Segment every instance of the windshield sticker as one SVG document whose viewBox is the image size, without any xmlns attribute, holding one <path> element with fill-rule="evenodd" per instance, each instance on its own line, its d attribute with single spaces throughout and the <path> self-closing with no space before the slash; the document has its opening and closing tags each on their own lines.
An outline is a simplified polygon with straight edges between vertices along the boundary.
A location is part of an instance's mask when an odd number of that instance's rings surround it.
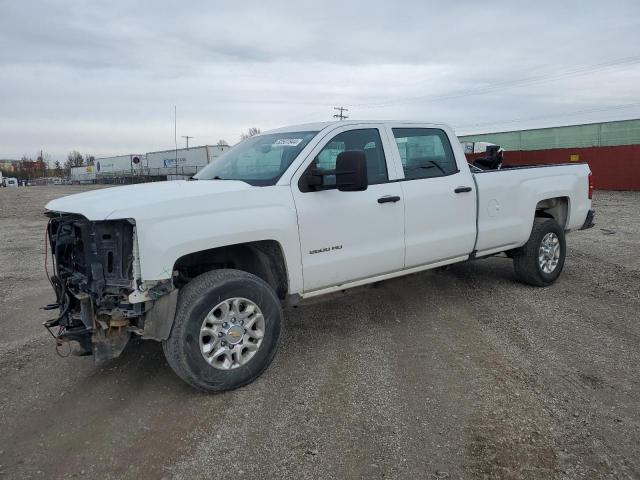
<svg viewBox="0 0 640 480">
<path fill-rule="evenodd" d="M 303 140 L 304 139 L 294 138 L 281 138 L 283 139 L 279 139 L 274 142 L 273 147 L 290 146 L 298 146 Z"/>
</svg>

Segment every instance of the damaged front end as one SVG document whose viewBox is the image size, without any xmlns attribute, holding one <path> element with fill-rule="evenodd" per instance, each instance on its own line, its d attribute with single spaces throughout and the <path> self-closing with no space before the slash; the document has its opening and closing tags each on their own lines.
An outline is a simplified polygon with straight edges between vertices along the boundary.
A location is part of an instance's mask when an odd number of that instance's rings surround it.
<svg viewBox="0 0 640 480">
<path fill-rule="evenodd" d="M 93 354 L 98 362 L 119 356 L 133 333 L 142 333 L 143 316 L 149 303 L 143 301 L 134 303 L 128 297 L 138 289 L 139 274 L 135 225 L 132 220 L 90 221 L 79 215 L 48 212 L 50 219 L 47 231 L 54 271 L 50 279 L 56 295 L 56 303 L 44 307 L 50 310 L 58 309 L 60 316 L 45 322 L 45 326 L 56 339 L 58 345 L 73 341 L 79 345 L 80 350 L 75 353 L 82 355 Z"/>
</svg>

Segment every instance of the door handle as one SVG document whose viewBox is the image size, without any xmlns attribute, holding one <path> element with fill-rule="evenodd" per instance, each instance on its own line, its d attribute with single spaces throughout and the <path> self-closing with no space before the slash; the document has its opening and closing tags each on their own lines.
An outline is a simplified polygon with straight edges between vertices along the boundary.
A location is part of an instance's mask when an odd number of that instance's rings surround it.
<svg viewBox="0 0 640 480">
<path fill-rule="evenodd" d="M 466 186 L 460 186 L 456 188 L 455 188 L 454 192 L 457 193 L 463 193 L 470 192 L 472 191 L 472 187 Z"/>
<path fill-rule="evenodd" d="M 398 196 L 384 196 L 380 198 L 378 198 L 377 202 L 381 204 L 384 203 L 396 202 L 400 201 L 400 197 Z"/>
</svg>

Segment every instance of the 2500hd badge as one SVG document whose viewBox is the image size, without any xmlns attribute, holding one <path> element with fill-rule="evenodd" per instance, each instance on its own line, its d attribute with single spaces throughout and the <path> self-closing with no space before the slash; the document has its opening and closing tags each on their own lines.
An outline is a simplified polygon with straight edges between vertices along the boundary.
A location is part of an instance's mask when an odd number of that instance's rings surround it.
<svg viewBox="0 0 640 480">
<path fill-rule="evenodd" d="M 337 246 L 328 247 L 320 249 L 313 250 L 309 251 L 309 254 L 314 254 L 326 252 L 335 250 L 339 250 L 342 249 L 342 245 L 335 245 Z"/>
</svg>

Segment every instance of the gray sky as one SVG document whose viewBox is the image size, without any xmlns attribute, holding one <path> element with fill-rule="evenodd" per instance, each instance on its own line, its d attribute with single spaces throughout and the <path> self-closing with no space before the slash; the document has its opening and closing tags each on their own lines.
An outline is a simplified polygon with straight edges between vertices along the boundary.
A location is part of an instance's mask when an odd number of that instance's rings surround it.
<svg viewBox="0 0 640 480">
<path fill-rule="evenodd" d="M 640 5 L 639 1 L 577 2 L 378 1 L 366 0 L 305 2 L 301 1 L 187 2 L 111 0 L 107 2 L 0 0 L 0 159 L 35 155 L 40 148 L 61 161 L 71 149 L 102 156 L 173 148 L 173 105 L 178 108 L 178 135 L 192 135 L 191 145 L 213 143 L 222 138 L 235 144 L 242 130 L 255 126 L 264 130 L 292 123 L 330 120 L 335 104 L 349 107 L 351 119 L 416 119 L 451 123 L 460 134 L 640 117 Z"/>
</svg>

